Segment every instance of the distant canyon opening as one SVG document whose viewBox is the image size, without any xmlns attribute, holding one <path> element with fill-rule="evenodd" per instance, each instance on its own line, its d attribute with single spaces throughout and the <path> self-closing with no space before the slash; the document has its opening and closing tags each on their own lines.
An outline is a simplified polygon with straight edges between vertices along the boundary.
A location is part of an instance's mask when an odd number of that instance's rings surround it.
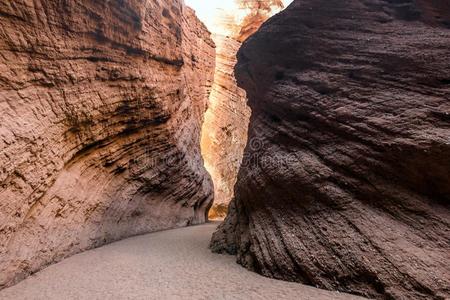
<svg viewBox="0 0 450 300">
<path fill-rule="evenodd" d="M 229 202 L 232 198 L 239 168 L 242 162 L 244 150 L 247 143 L 247 132 L 251 112 L 247 104 L 247 99 L 245 91 L 238 87 L 234 74 L 234 68 L 237 62 L 236 55 L 243 42 L 253 34 L 269 18 L 282 10 L 290 4 L 293 0 L 224 0 L 220 1 L 186 0 L 186 4 L 195 10 L 197 16 L 208 28 L 216 45 L 216 62 L 213 83 L 201 132 L 201 150 L 205 167 L 210 174 L 214 184 L 214 202 L 208 214 L 209 219 L 222 219 L 226 216 Z"/>
</svg>

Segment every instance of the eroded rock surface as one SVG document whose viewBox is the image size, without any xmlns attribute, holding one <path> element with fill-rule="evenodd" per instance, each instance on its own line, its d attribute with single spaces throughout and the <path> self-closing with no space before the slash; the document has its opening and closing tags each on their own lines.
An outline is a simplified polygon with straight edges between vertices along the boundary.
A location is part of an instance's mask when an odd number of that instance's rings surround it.
<svg viewBox="0 0 450 300">
<path fill-rule="evenodd" d="M 287 9 L 264 24 L 258 32 L 245 42 L 238 54 L 237 76 L 239 85 L 247 91 L 252 114 L 244 160 L 248 161 L 240 169 L 230 213 L 225 222 L 215 234 L 211 246 L 213 250 L 237 253 L 239 263 L 266 276 L 301 282 L 328 289 L 344 291 L 376 298 L 415 299 L 446 299 L 450 297 L 450 256 L 450 116 L 450 5 L 449 1 L 311 0 L 297 0 Z"/>
<path fill-rule="evenodd" d="M 145 1 L 101 1 L 87 0 L 65 1 L 38 0 L 34 1 L 0 1 L 0 284 L 0 288 L 15 282 L 47 265 L 74 253 L 125 237 L 146 232 L 205 222 L 206 212 L 212 201 L 212 183 L 204 168 L 199 149 L 200 129 L 214 73 L 214 45 L 207 30 L 181 0 Z"/>
</svg>

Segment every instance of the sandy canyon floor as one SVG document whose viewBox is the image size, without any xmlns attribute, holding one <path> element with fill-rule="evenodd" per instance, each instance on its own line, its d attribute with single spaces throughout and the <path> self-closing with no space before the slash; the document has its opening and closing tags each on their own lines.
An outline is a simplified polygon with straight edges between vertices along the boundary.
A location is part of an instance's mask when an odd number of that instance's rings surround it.
<svg viewBox="0 0 450 300">
<path fill-rule="evenodd" d="M 130 238 L 76 255 L 49 267 L 14 286 L 0 291 L 0 299 L 154 299 L 359 299 L 351 295 L 326 291 L 303 285 L 270 279 L 248 271 L 234 262 L 236 257 L 211 253 L 208 247 L 210 238 L 218 223 L 210 223 L 204 225 L 159 232 Z"/>
</svg>

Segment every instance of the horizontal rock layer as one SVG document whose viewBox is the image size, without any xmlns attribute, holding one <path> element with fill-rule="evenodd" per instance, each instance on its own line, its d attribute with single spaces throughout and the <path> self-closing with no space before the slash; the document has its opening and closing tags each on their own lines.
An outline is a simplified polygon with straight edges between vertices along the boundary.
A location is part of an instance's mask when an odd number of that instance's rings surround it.
<svg viewBox="0 0 450 300">
<path fill-rule="evenodd" d="M 49 264 L 80 251 L 131 235 L 203 222 L 212 200 L 212 183 L 204 168 L 199 148 L 200 128 L 212 82 L 214 67 L 214 45 L 207 30 L 181 1 L 95 1 L 91 0 L 59 1 L 44 0 L 22 1 L 0 1 L 0 288 L 13 283 Z"/>
<path fill-rule="evenodd" d="M 257 33 L 246 41 L 239 52 L 236 72 L 239 85 L 246 90 L 252 112 L 249 130 L 249 137 L 235 190 L 235 198 L 226 221 L 213 236 L 212 250 L 237 253 L 239 263 L 266 276 L 305 283 L 328 289 L 350 292 L 374 298 L 417 299 L 449 299 L 450 199 L 450 7 L 449 1 L 315 0 L 298 0 L 283 12 L 266 22 Z"/>
</svg>

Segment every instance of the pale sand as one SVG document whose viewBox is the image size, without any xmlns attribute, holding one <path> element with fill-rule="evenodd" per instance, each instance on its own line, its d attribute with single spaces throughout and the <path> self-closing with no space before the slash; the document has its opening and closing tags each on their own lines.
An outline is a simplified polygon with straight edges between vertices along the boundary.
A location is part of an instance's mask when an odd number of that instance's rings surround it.
<svg viewBox="0 0 450 300">
<path fill-rule="evenodd" d="M 268 299 L 272 300 L 287 299 L 358 299 L 356 297 L 341 293 L 330 292 L 299 284 L 269 279 L 247 270 L 235 263 L 235 256 L 212 254 L 208 248 L 209 240 L 218 223 L 211 223 L 203 225 L 160 232 L 130 238 L 76 255 L 51 266 L 10 288 L 0 291 L 0 299 L 131 299 Z"/>
</svg>

